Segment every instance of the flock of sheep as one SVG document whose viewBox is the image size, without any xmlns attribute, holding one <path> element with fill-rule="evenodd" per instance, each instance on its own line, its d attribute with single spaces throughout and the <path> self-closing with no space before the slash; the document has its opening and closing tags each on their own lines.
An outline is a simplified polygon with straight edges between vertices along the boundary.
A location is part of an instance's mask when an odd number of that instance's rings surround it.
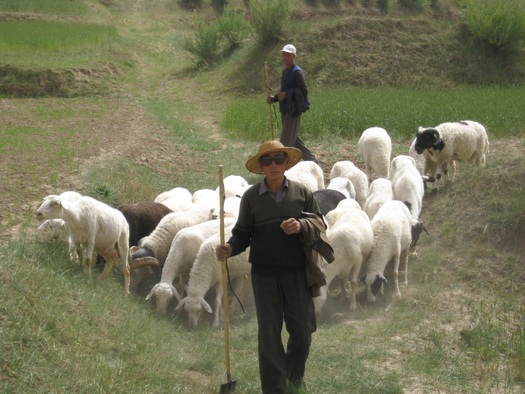
<svg viewBox="0 0 525 394">
<path fill-rule="evenodd" d="M 431 128 L 420 127 L 407 155 L 392 156 L 392 143 L 387 131 L 379 127 L 372 127 L 364 131 L 358 143 L 358 151 L 364 165 L 364 172 L 350 161 L 337 161 L 330 170 L 330 180 L 325 188 L 323 169 L 311 161 L 302 161 L 284 173 L 288 178 L 301 182 L 313 192 L 328 226 L 327 235 L 334 250 L 335 261 L 325 266 L 326 283 L 319 297 L 314 298 L 316 312 L 320 313 L 328 297 L 328 289 L 333 279 L 340 276 L 343 280 L 342 290 L 353 311 L 357 306 L 356 295 L 360 274 L 367 289 L 367 300 L 373 303 L 387 281 L 384 274 L 388 263 L 392 268 L 395 292 L 400 297 L 398 278 L 399 266 L 403 262 L 404 280 L 407 284 L 409 252 L 413 252 L 419 236 L 424 229 L 420 217 L 427 181 L 433 182 L 436 189 L 439 178 L 454 178 L 457 161 L 473 161 L 479 166 L 484 166 L 489 145 L 486 129 L 476 121 L 447 122 Z M 219 189 L 201 189 L 191 194 L 186 188 L 177 187 L 157 196 L 155 201 L 121 205 L 115 209 L 95 199 L 71 191 L 45 197 L 35 214 L 42 223 L 38 229 L 49 231 L 55 238 L 63 234 L 69 246 L 71 261 L 86 262 L 90 275 L 94 251 L 105 260 L 105 267 L 99 279 L 104 280 L 119 257 L 124 279 L 124 292 L 128 294 L 142 283 L 155 282 L 145 299 L 156 299 L 157 312 L 167 314 L 171 301 L 177 301 L 176 311 L 185 311 L 192 326 L 196 326 L 203 311 L 214 314 L 213 326 L 219 326 L 222 299 L 221 268 L 215 257 L 215 248 L 219 243 Z M 241 176 L 231 175 L 224 179 L 225 192 L 224 211 L 226 240 L 230 235 L 239 210 L 240 197 L 251 185 Z M 242 298 L 250 295 L 250 265 L 247 259 L 249 250 L 228 260 L 229 274 L 234 291 Z M 211 307 L 206 296 L 214 288 L 215 297 Z M 351 293 L 348 297 L 346 284 L 350 277 Z"/>
</svg>

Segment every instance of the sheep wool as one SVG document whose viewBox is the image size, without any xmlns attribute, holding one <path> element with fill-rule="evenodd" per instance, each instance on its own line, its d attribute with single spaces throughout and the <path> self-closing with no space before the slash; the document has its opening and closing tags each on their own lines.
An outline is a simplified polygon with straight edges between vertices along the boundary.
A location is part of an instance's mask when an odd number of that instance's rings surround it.
<svg viewBox="0 0 525 394">
<path fill-rule="evenodd" d="M 394 194 L 392 186 L 392 182 L 388 179 L 384 178 L 377 178 L 371 183 L 368 195 L 363 209 L 370 219 L 371 221 L 379 209 L 385 202 L 394 200 Z"/>
<path fill-rule="evenodd" d="M 368 189 L 369 185 L 367 175 L 352 162 L 347 160 L 345 161 L 339 161 L 334 164 L 330 172 L 330 181 L 337 177 L 345 177 L 349 179 L 353 185 L 355 189 L 355 198 L 362 208 L 363 207 L 367 197 L 368 193 Z"/>
<path fill-rule="evenodd" d="M 176 308 L 179 312 L 184 309 L 188 315 L 189 322 L 192 327 L 196 326 L 203 310 L 209 313 L 213 313 L 212 309 L 205 299 L 205 296 L 211 288 L 215 288 L 214 313 L 213 327 L 219 327 L 222 301 L 222 276 L 221 265 L 217 260 L 215 252 L 215 248 L 220 242 L 220 236 L 217 234 L 205 240 L 200 247 L 190 273 L 189 281 L 187 287 L 187 296 L 180 301 Z M 235 256 L 228 259 L 229 274 L 232 282 L 237 279 L 242 283 L 244 277 L 250 274 L 251 269 L 251 265 L 248 261 L 249 249 Z M 225 238 L 229 239 L 233 225 L 225 229 Z"/>
<path fill-rule="evenodd" d="M 299 161 L 296 165 L 285 171 L 285 176 L 289 179 L 296 181 L 302 184 L 312 191 L 320 190 L 325 188 L 324 181 L 324 176 L 322 168 L 319 165 L 312 161 Z"/>
<path fill-rule="evenodd" d="M 386 130 L 380 127 L 370 127 L 363 132 L 358 142 L 358 151 L 365 165 L 365 171 L 370 183 L 372 180 L 372 171 L 374 171 L 377 177 L 388 178 L 389 172 L 389 166 L 391 158 L 392 148 L 391 138 Z"/>
<path fill-rule="evenodd" d="M 394 265 L 393 269 L 395 289 L 397 296 L 401 297 L 398 281 L 398 273 L 400 262 L 403 262 L 405 270 L 405 285 L 407 282 L 408 262 L 409 250 L 412 238 L 411 233 L 411 215 L 406 205 L 400 201 L 394 200 L 384 203 L 371 221 L 374 237 L 372 251 L 368 260 L 367 265 L 365 279 L 365 283 L 367 287 L 367 296 L 369 302 L 375 302 L 378 292 L 387 281 L 384 275 L 384 271 L 388 263 L 393 259 Z"/>
</svg>

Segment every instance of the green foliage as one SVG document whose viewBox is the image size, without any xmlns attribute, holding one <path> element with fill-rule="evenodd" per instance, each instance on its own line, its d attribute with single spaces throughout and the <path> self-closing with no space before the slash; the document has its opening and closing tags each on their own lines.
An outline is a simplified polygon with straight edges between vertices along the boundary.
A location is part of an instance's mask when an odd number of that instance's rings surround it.
<svg viewBox="0 0 525 394">
<path fill-rule="evenodd" d="M 98 24 L 85 24 L 51 21 L 36 20 L 32 21 L 21 21 L 9 20 L 0 22 L 0 51 L 32 52 L 39 51 L 57 51 L 83 48 L 104 43 L 117 38 L 117 33 L 115 27 Z"/>
<path fill-rule="evenodd" d="M 251 15 L 250 20 L 256 36 L 256 38 L 260 45 L 265 46 L 276 42 L 283 39 L 287 30 L 293 8 L 296 0 L 249 0 L 249 4 Z"/>
<path fill-rule="evenodd" d="M 512 53 L 517 52 L 523 45 L 525 41 L 525 2 L 522 0 L 465 0 L 461 1 L 463 17 L 467 26 L 474 36 L 482 42 L 497 51 Z"/>
<path fill-rule="evenodd" d="M 225 6 L 222 15 L 218 20 L 220 33 L 225 37 L 231 48 L 235 48 L 240 47 L 242 41 L 248 34 L 251 30 L 251 26 L 245 19 L 244 11 L 240 10 L 237 11 L 229 6 Z"/>
<path fill-rule="evenodd" d="M 118 194 L 115 188 L 103 182 L 98 182 L 92 185 L 88 185 L 87 190 L 85 194 L 109 205 L 115 207 L 118 201 Z"/>
<path fill-rule="evenodd" d="M 197 56 L 196 64 L 199 66 L 208 66 L 216 62 L 220 57 L 221 50 L 220 46 L 222 38 L 218 22 L 213 22 L 211 23 L 205 19 L 205 17 L 195 11 L 194 16 L 194 37 L 191 39 L 187 39 L 184 44 L 184 49 Z"/>
<path fill-rule="evenodd" d="M 411 11 L 421 12 L 426 10 L 429 8 L 431 0 L 397 0 L 398 4 L 399 4 L 408 10 Z"/>
</svg>

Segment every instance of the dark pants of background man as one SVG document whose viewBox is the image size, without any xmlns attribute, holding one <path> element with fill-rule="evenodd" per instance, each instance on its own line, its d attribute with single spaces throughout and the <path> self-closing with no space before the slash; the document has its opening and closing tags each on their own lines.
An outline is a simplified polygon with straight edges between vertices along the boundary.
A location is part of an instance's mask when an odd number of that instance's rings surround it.
<svg viewBox="0 0 525 394">
<path fill-rule="evenodd" d="M 290 147 L 294 147 L 298 149 L 302 152 L 303 160 L 308 161 L 313 161 L 317 163 L 319 162 L 312 153 L 306 146 L 302 140 L 298 135 L 301 121 L 301 116 L 294 117 L 287 113 L 281 113 L 282 129 L 280 141 L 284 146 Z"/>
<path fill-rule="evenodd" d="M 303 380 L 305 369 L 311 343 L 311 335 L 316 329 L 315 309 L 311 295 L 306 286 L 305 271 L 275 275 L 262 275 L 252 274 L 252 281 L 258 324 L 258 343 L 259 365 L 262 390 L 264 394 L 277 394 L 284 393 L 287 381 L 299 385 Z M 283 318 L 289 337 L 285 351 L 281 337 L 283 325 Z"/>
</svg>

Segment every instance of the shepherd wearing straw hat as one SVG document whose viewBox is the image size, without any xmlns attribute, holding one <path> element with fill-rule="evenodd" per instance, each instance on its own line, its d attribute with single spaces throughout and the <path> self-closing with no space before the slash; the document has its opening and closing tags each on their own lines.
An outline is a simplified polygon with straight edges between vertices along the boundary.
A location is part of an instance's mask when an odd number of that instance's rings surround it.
<svg viewBox="0 0 525 394">
<path fill-rule="evenodd" d="M 313 300 L 307 284 L 307 261 L 304 236 L 306 225 L 302 218 L 305 212 L 313 213 L 322 218 L 318 205 L 311 191 L 299 183 L 285 177 L 284 172 L 300 161 L 302 156 L 298 149 L 284 146 L 280 141 L 264 141 L 256 154 L 246 162 L 246 168 L 253 173 L 266 175 L 263 181 L 254 185 L 244 193 L 241 200 L 238 219 L 232 231 L 232 236 L 224 246 L 217 246 L 216 253 L 218 259 L 223 260 L 240 253 L 250 247 L 249 260 L 252 265 L 251 273 L 258 325 L 258 352 L 262 393 L 284 393 L 287 385 L 296 386 L 304 385 L 303 377 L 311 343 L 311 335 L 317 329 Z M 283 321 L 289 336 L 286 349 L 282 342 L 281 335 Z"/>
<path fill-rule="evenodd" d="M 308 110 L 310 105 L 308 98 L 308 91 L 301 67 L 295 63 L 297 54 L 296 46 L 287 43 L 281 50 L 284 67 L 282 72 L 280 90 L 276 96 L 270 95 L 267 100 L 269 104 L 279 101 L 279 108 L 281 113 L 282 127 L 280 141 L 283 145 L 297 148 L 301 151 L 304 160 L 313 161 L 318 164 L 318 160 L 303 142 L 299 135 L 299 131 L 302 113 Z"/>
</svg>

